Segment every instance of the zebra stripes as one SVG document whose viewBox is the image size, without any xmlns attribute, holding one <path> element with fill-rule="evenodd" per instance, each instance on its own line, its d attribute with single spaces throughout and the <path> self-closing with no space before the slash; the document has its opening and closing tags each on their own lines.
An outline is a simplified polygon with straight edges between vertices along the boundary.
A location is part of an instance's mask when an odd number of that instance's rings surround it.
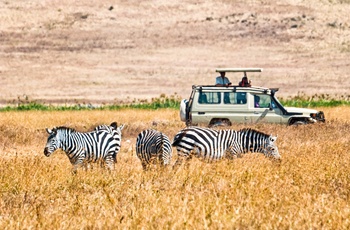
<svg viewBox="0 0 350 230">
<path fill-rule="evenodd" d="M 274 144 L 277 138 L 252 129 L 243 129 L 238 131 L 232 130 L 215 130 L 207 128 L 195 127 L 190 127 L 184 129 L 177 133 L 172 144 L 177 150 L 179 158 L 175 164 L 180 164 L 183 158 L 188 159 L 193 155 L 206 160 L 217 160 L 225 157 L 229 158 L 236 157 L 240 157 L 241 155 L 250 151 L 262 153 L 266 156 L 277 159 L 281 158 L 279 154 L 277 146 Z"/>
<path fill-rule="evenodd" d="M 138 136 L 136 142 L 136 153 L 141 162 L 143 169 L 146 170 L 148 164 L 157 162 L 158 161 L 164 166 L 169 165 L 171 160 L 172 154 L 172 148 L 171 143 L 168 137 L 164 134 L 158 131 L 152 129 L 148 129 L 141 132 Z"/>
<path fill-rule="evenodd" d="M 118 126 L 116 122 L 114 122 L 109 125 L 100 125 L 96 127 L 95 128 L 94 130 L 98 132 L 98 131 L 102 131 L 105 132 L 110 133 L 117 142 L 117 145 L 115 150 L 115 154 L 116 154 L 120 151 L 121 145 L 122 134 L 122 130 L 124 127 L 124 125 Z M 117 162 L 117 159 L 115 159 L 115 162 Z"/>
<path fill-rule="evenodd" d="M 112 126 L 108 127 L 104 126 L 91 132 L 84 133 L 78 132 L 76 130 L 62 126 L 57 128 L 50 129 L 46 129 L 49 135 L 44 151 L 45 156 L 49 157 L 56 149 L 61 149 L 65 152 L 73 166 L 74 173 L 77 169 L 77 168 L 84 165 L 87 166 L 88 163 L 100 161 L 106 164 L 107 168 L 114 169 L 117 154 L 120 148 L 120 141 L 118 142 L 117 134 L 113 133 L 115 128 Z M 117 133 L 119 128 L 118 127 L 116 131 Z"/>
</svg>

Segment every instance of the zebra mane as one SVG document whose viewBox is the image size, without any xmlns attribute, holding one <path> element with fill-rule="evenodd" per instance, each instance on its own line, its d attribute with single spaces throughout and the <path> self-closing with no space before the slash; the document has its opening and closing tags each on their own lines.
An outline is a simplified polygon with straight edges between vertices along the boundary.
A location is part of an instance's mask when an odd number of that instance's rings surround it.
<svg viewBox="0 0 350 230">
<path fill-rule="evenodd" d="M 64 126 L 58 126 L 60 127 L 56 127 L 52 129 L 56 131 L 59 130 L 68 130 L 70 132 L 78 132 L 73 128 L 72 128 Z"/>
<path fill-rule="evenodd" d="M 254 129 L 250 128 L 244 128 L 238 131 L 244 133 L 250 133 L 248 132 L 253 133 L 254 133 L 262 135 L 267 138 L 270 136 L 270 135 Z"/>
</svg>

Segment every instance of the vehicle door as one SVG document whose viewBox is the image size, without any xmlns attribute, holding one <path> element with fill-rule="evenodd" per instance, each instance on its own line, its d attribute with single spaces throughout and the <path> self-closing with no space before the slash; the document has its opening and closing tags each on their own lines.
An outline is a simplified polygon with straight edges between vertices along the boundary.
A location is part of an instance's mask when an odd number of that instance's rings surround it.
<svg viewBox="0 0 350 230">
<path fill-rule="evenodd" d="M 258 122 L 267 123 L 281 123 L 282 121 L 282 113 L 280 109 L 275 106 L 275 104 L 273 100 L 270 95 L 266 94 L 256 94 L 253 93 L 249 94 L 249 102 L 251 118 L 252 123 L 260 123 Z"/>
<path fill-rule="evenodd" d="M 221 103 L 221 96 L 220 92 L 208 90 L 202 89 L 204 90 L 197 90 L 193 98 L 193 103 L 191 108 L 191 112 L 192 122 L 195 124 L 201 123 L 208 124 L 214 116 L 218 113 L 217 110 Z"/>
</svg>

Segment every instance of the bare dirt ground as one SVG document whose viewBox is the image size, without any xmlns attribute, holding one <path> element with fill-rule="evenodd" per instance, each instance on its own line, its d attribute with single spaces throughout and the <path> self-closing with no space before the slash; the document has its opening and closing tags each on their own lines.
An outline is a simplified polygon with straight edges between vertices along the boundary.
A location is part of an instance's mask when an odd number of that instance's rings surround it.
<svg viewBox="0 0 350 230">
<path fill-rule="evenodd" d="M 264 69 L 263 73 L 249 76 L 255 85 L 280 88 L 279 97 L 293 96 L 301 92 L 310 95 L 317 94 L 348 95 L 350 86 L 350 26 L 349 21 L 350 1 L 303 0 L 251 1 L 228 0 L 146 1 L 127 0 L 107 1 L 70 1 L 44 0 L 23 1 L 0 1 L 0 105 L 9 104 L 17 101 L 19 97 L 49 103 L 73 103 L 77 102 L 102 103 L 113 103 L 126 102 L 135 99 L 149 99 L 161 95 L 178 95 L 182 98 L 188 98 L 192 84 L 213 84 L 216 76 L 215 67 L 259 67 Z M 241 76 L 229 75 L 230 81 L 239 83 Z"/>
</svg>

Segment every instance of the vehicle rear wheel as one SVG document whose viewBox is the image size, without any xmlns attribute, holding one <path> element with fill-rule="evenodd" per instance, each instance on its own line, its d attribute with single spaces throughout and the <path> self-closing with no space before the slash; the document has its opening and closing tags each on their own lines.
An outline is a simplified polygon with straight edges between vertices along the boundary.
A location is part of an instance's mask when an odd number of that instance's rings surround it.
<svg viewBox="0 0 350 230">
<path fill-rule="evenodd" d="M 232 125 L 230 121 L 227 119 L 219 119 L 215 118 L 217 119 L 212 119 L 209 125 L 209 127 L 225 127 L 230 126 Z"/>
</svg>

